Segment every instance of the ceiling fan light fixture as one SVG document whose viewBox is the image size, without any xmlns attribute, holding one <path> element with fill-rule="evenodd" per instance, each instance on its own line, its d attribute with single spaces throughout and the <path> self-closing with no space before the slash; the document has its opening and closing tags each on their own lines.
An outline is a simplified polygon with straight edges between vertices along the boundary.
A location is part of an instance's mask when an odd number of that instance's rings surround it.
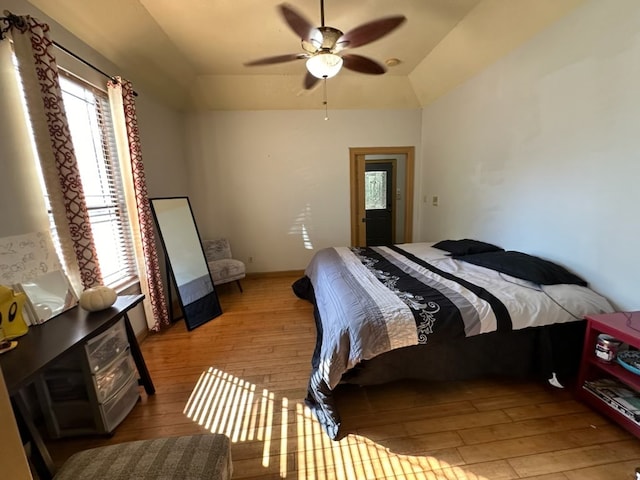
<svg viewBox="0 0 640 480">
<path fill-rule="evenodd" d="M 340 70 L 344 60 L 339 56 L 329 52 L 321 52 L 309 58 L 306 63 L 307 70 L 314 76 L 321 79 L 334 77 Z"/>
</svg>

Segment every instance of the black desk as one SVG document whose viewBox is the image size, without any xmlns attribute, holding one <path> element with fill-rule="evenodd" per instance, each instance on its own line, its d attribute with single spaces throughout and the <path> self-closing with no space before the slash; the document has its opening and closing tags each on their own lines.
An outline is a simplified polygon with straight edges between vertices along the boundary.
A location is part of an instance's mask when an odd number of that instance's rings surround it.
<svg viewBox="0 0 640 480">
<path fill-rule="evenodd" d="M 39 432 L 31 420 L 28 409 L 19 393 L 22 388 L 30 384 L 36 376 L 61 355 L 74 348 L 80 348 L 86 340 L 112 327 L 120 318 L 124 318 L 130 349 L 140 377 L 139 383 L 143 385 L 148 395 L 155 394 L 155 389 L 127 313 L 144 299 L 144 295 L 127 295 L 118 297 L 116 303 L 108 309 L 91 313 L 77 306 L 57 316 L 41 325 L 31 326 L 28 333 L 18 339 L 18 345 L 15 349 L 0 356 L 0 364 L 21 432 L 29 440 L 33 442 L 33 461 L 40 477 L 44 480 L 52 477 L 55 471 L 53 463 Z"/>
</svg>

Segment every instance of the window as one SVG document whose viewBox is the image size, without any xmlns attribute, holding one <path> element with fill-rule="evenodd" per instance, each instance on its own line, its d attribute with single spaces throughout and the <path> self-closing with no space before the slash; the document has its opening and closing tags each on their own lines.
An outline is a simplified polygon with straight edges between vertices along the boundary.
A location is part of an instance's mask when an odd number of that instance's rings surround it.
<svg viewBox="0 0 640 480">
<path fill-rule="evenodd" d="M 365 210 L 382 209 L 387 209 L 387 171 L 367 171 L 365 174 Z"/>
<path fill-rule="evenodd" d="M 79 168 L 99 263 L 104 285 L 118 289 L 138 279 L 138 275 L 130 226 L 122 184 L 120 167 L 107 93 L 59 68 L 59 77 L 62 94 L 75 153 Z M 52 236 L 59 255 L 62 260 L 56 228 L 42 176 L 40 176 L 42 189 L 45 193 L 45 202 L 49 212 L 49 220 Z M 22 88 L 16 55 L 12 55 L 19 86 Z M 37 156 L 37 150 L 34 143 L 33 151 Z M 36 159 L 38 170 L 40 166 Z"/>
<path fill-rule="evenodd" d="M 116 288 L 137 278 L 137 272 L 126 206 L 122 186 L 119 162 L 115 142 L 113 126 L 111 122 L 108 94 L 76 78 L 61 72 L 60 81 L 65 108 L 84 191 L 100 267 L 102 272 L 104 284 Z M 50 214 L 51 229 L 55 237 L 55 225 Z"/>
</svg>

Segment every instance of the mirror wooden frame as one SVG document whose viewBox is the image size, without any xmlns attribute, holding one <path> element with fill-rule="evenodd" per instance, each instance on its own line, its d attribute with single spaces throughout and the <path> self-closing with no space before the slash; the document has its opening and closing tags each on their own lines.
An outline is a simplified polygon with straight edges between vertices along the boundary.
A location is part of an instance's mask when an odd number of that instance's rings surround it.
<svg viewBox="0 0 640 480">
<path fill-rule="evenodd" d="M 171 278 L 177 294 L 178 301 L 187 329 L 191 330 L 221 315 L 222 311 L 212 278 L 209 270 L 198 229 L 188 197 L 158 197 L 149 199 L 155 222 L 165 255 L 167 267 L 167 276 Z M 169 293 L 172 285 L 168 285 Z M 173 306 L 169 305 L 171 312 Z"/>
</svg>

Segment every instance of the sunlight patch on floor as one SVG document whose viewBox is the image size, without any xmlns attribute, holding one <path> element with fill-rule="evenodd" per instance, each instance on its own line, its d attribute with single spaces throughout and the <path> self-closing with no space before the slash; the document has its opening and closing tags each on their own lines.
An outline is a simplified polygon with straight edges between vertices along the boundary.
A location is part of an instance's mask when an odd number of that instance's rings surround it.
<svg viewBox="0 0 640 480">
<path fill-rule="evenodd" d="M 201 375 L 183 411 L 186 416 L 211 432 L 226 434 L 234 443 L 257 441 L 262 442 L 262 466 L 266 469 L 272 468 L 271 461 L 278 461 L 279 478 L 295 478 L 302 480 L 333 478 L 340 480 L 369 478 L 407 480 L 483 480 L 487 479 L 431 456 L 414 456 L 398 454 L 363 436 L 351 434 L 339 441 L 332 441 L 326 434 L 308 407 L 301 403 L 290 406 L 287 398 L 282 396 L 278 403 L 274 393 L 263 388 L 261 393 L 256 385 L 212 367 Z M 295 471 L 290 471 L 289 452 L 295 456 Z M 277 432 L 280 438 L 273 438 Z M 294 446 L 296 451 L 288 452 Z"/>
</svg>

